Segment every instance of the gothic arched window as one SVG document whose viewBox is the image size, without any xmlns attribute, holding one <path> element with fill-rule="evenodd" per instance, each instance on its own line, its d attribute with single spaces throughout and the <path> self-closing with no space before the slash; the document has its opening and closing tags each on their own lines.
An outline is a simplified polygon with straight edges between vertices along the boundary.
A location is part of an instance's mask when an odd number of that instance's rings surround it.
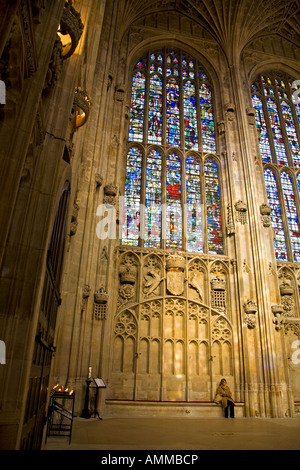
<svg viewBox="0 0 300 470">
<path fill-rule="evenodd" d="M 274 246 L 276 259 L 300 262 L 300 227 L 299 223 L 300 207 L 299 191 L 300 187 L 300 129 L 299 125 L 300 119 L 300 106 L 294 103 L 292 87 L 293 80 L 284 73 L 277 74 L 273 73 L 265 73 L 258 77 L 252 86 L 252 102 L 256 112 L 256 122 L 259 133 L 259 144 L 261 156 L 264 166 L 264 177 L 268 203 L 272 210 L 271 214 L 272 222 L 275 233 Z"/>
<path fill-rule="evenodd" d="M 122 238 L 122 244 L 127 245 L 223 254 L 223 242 L 221 212 L 220 181 L 218 161 L 215 155 L 216 149 L 211 85 L 207 76 L 198 61 L 175 49 L 163 49 L 147 53 L 147 57 L 138 61 L 132 76 L 131 103 L 129 129 L 129 148 L 127 156 Z"/>
</svg>

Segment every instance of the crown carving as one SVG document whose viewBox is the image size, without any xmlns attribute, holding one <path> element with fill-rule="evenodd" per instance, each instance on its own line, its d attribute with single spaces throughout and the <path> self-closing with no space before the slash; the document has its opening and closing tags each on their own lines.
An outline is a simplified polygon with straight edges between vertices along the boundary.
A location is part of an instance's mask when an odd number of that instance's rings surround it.
<svg viewBox="0 0 300 470">
<path fill-rule="evenodd" d="M 104 188 L 104 191 L 105 195 L 110 196 L 116 196 L 118 191 L 118 186 L 114 184 L 110 183 L 111 184 L 107 184 Z"/>
<path fill-rule="evenodd" d="M 218 277 L 215 277 L 215 278 L 211 280 L 211 288 L 214 290 L 225 290 L 225 280 Z"/>
<path fill-rule="evenodd" d="M 252 300 L 248 300 L 244 305 L 244 310 L 246 314 L 255 314 L 257 311 L 257 307 L 256 303 Z"/>
<path fill-rule="evenodd" d="M 100 287 L 94 294 L 94 302 L 98 304 L 102 304 L 107 303 L 108 299 L 108 294 L 103 287 Z"/>
<path fill-rule="evenodd" d="M 245 212 L 247 211 L 247 207 L 246 203 L 241 200 L 239 200 L 235 205 L 237 211 L 241 212 Z"/>
<path fill-rule="evenodd" d="M 290 282 L 286 281 L 280 285 L 280 293 L 283 295 L 292 295 L 293 293 L 293 288 Z"/>
<path fill-rule="evenodd" d="M 183 257 L 176 252 L 171 254 L 167 257 L 166 264 L 166 269 L 169 270 L 175 269 L 173 270 L 179 270 L 183 271 L 185 269 L 185 265 L 186 263 L 184 257 Z"/>
<path fill-rule="evenodd" d="M 123 284 L 134 284 L 136 280 L 137 276 L 137 268 L 134 266 L 130 266 L 126 265 L 128 266 L 121 266 L 120 269 L 120 282 Z"/>
</svg>

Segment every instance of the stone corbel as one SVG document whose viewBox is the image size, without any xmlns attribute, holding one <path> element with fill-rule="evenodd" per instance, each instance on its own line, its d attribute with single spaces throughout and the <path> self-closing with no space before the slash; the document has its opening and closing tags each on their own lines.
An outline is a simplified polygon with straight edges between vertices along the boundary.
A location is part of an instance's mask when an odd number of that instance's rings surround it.
<svg viewBox="0 0 300 470">
<path fill-rule="evenodd" d="M 235 105 L 232 103 L 227 103 L 225 106 L 225 113 L 226 119 L 230 122 L 234 121 L 235 117 Z"/>
<path fill-rule="evenodd" d="M 246 112 L 248 117 L 248 123 L 251 125 L 255 125 L 256 123 L 255 114 L 256 116 L 256 109 L 252 107 L 248 108 L 247 108 Z"/>
<path fill-rule="evenodd" d="M 248 300 L 248 301 L 244 303 L 244 310 L 246 315 L 245 319 L 245 323 L 249 329 L 254 329 L 256 326 L 256 320 L 255 316 L 257 312 L 257 307 L 256 303 L 252 300 Z"/>
<path fill-rule="evenodd" d="M 263 224 L 264 227 L 270 227 L 272 224 L 272 220 L 270 216 L 271 212 L 271 208 L 266 204 L 265 203 L 261 205 L 260 208 L 261 217 Z"/>
<path fill-rule="evenodd" d="M 273 305 L 271 308 L 272 312 L 274 316 L 273 323 L 275 324 L 275 328 L 278 332 L 279 331 L 281 330 L 283 326 L 284 314 L 284 307 L 281 305 Z"/>
<path fill-rule="evenodd" d="M 104 187 L 104 201 L 103 199 L 104 204 L 108 204 L 114 206 L 116 205 L 116 197 L 118 193 L 118 186 L 114 184 L 109 184 Z"/>
<path fill-rule="evenodd" d="M 116 87 L 115 94 L 115 100 L 118 101 L 122 102 L 124 101 L 125 93 L 125 87 L 120 85 L 121 86 Z"/>
</svg>

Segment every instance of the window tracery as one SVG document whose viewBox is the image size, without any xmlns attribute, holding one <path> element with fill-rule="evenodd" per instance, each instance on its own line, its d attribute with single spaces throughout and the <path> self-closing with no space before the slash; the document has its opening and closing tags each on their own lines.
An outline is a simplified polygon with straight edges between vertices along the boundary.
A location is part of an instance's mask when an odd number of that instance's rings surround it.
<svg viewBox="0 0 300 470">
<path fill-rule="evenodd" d="M 268 203 L 272 210 L 271 213 L 272 223 L 275 233 L 274 246 L 276 259 L 300 262 L 300 234 L 299 215 L 300 211 L 299 188 L 300 149 L 299 106 L 294 104 L 292 98 L 292 86 L 293 80 L 283 72 L 279 74 L 271 72 L 260 75 L 252 86 L 252 103 L 256 111 L 256 122 L 259 133 L 259 144 L 262 161 L 264 165 L 264 177 Z"/>
<path fill-rule="evenodd" d="M 218 160 L 215 155 L 216 149 L 212 93 L 208 77 L 198 62 L 180 51 L 166 48 L 161 50 L 149 52 L 146 57 L 137 62 L 132 79 L 130 123 L 129 124 L 129 147 L 127 158 L 122 240 L 124 245 L 214 253 L 223 255 L 223 242 L 221 212 L 220 178 Z"/>
</svg>

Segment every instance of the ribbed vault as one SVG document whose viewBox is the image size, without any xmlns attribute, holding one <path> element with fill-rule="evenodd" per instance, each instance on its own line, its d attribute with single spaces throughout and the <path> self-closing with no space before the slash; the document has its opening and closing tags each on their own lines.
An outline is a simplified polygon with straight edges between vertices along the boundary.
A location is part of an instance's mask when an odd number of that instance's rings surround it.
<svg viewBox="0 0 300 470">
<path fill-rule="evenodd" d="M 140 21 L 144 18 L 158 13 L 176 11 L 182 15 L 191 19 L 212 36 L 224 50 L 228 58 L 234 59 L 239 56 L 244 47 L 251 41 L 265 35 L 278 34 L 296 45 L 300 44 L 299 26 L 300 22 L 300 0 L 223 0 L 124 0 L 122 23 L 124 30 Z"/>
</svg>

